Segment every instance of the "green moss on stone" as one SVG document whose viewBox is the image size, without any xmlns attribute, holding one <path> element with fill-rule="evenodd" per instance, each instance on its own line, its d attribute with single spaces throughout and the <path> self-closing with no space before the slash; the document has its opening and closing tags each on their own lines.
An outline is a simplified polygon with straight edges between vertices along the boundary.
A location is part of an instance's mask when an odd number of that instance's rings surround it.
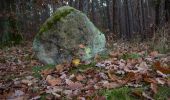
<svg viewBox="0 0 170 100">
<path fill-rule="evenodd" d="M 56 22 L 61 20 L 61 19 L 65 17 L 73 11 L 77 9 L 75 9 L 73 8 L 68 6 L 64 6 L 60 8 L 52 15 L 53 16 L 48 19 L 47 20 L 42 26 L 39 32 L 39 35 L 44 32 L 50 29 Z"/>
<path fill-rule="evenodd" d="M 94 25 L 88 18 L 87 16 L 80 11 L 68 6 L 63 6 L 65 7 L 58 8 L 56 12 L 43 24 L 39 32 L 36 36 L 33 43 L 33 47 L 34 49 L 37 53 L 38 58 L 43 62 L 49 64 L 56 64 L 61 63 L 64 61 L 71 61 L 72 57 L 80 58 L 82 61 L 86 61 L 91 60 L 91 58 L 95 56 L 95 54 L 99 53 L 105 49 L 105 37 Z M 78 45 L 79 45 L 81 44 L 86 45 L 84 49 L 79 48 Z"/>
</svg>

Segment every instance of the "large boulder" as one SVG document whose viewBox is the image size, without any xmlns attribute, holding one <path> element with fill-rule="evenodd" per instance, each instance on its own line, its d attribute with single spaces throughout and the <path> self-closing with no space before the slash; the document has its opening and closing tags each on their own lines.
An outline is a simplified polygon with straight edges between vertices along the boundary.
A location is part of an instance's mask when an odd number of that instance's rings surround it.
<svg viewBox="0 0 170 100">
<path fill-rule="evenodd" d="M 87 17 L 87 16 L 80 11 L 68 6 L 63 6 L 65 7 L 58 8 L 56 12 L 48 19 L 46 21 L 42 26 L 39 32 L 35 37 L 33 44 L 33 48 L 37 55 L 38 59 L 46 64 L 57 64 L 65 62 L 69 62 L 73 59 L 79 59 L 83 61 L 86 61 L 91 59 L 96 54 L 105 50 L 105 43 L 106 43 L 104 34 L 99 31 L 94 25 Z"/>
</svg>

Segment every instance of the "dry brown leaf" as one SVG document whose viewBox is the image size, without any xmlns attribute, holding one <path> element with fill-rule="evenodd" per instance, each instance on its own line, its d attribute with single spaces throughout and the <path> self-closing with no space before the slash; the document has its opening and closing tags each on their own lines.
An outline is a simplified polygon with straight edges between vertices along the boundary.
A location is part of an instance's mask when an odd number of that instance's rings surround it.
<svg viewBox="0 0 170 100">
<path fill-rule="evenodd" d="M 158 91 L 158 89 L 157 84 L 153 83 L 151 83 L 151 87 L 150 87 L 152 91 L 156 94 Z"/>
<path fill-rule="evenodd" d="M 35 60 L 31 60 L 31 64 L 30 65 L 34 66 L 38 64 L 39 63 Z"/>
<path fill-rule="evenodd" d="M 170 88 L 170 79 L 169 80 L 168 78 L 167 83 Z"/>
<path fill-rule="evenodd" d="M 76 76 L 76 78 L 79 82 L 80 81 L 84 80 L 85 77 L 84 76 L 79 74 L 79 75 Z"/>
<path fill-rule="evenodd" d="M 103 87 L 109 89 L 116 88 L 122 86 L 122 85 L 116 82 L 110 82 L 112 83 L 106 82 L 104 82 L 103 85 Z"/>
<path fill-rule="evenodd" d="M 137 90 L 133 90 L 135 91 L 132 91 L 132 94 L 138 97 L 142 97 L 142 91 Z"/>
<path fill-rule="evenodd" d="M 114 74 L 113 73 L 112 75 L 110 70 L 107 72 L 109 77 L 112 81 L 116 81 L 119 80 L 119 77 Z"/>
<path fill-rule="evenodd" d="M 51 85 L 52 86 L 60 85 L 62 82 L 63 81 L 59 78 L 56 78 L 50 75 L 48 75 L 46 79 L 47 83 Z"/>
<path fill-rule="evenodd" d="M 155 57 L 159 54 L 158 51 L 154 51 L 150 53 L 150 56 Z"/>
<path fill-rule="evenodd" d="M 93 99 L 96 100 L 106 100 L 106 97 L 104 96 L 97 96 Z M 81 100 L 82 100 L 82 99 L 81 98 Z"/>
<path fill-rule="evenodd" d="M 42 70 L 41 73 L 42 74 L 46 76 L 50 74 L 52 74 L 50 73 L 54 70 L 52 69 L 44 69 L 46 70 Z"/>
<path fill-rule="evenodd" d="M 141 62 L 138 67 L 138 71 L 141 73 L 147 73 L 147 72 L 149 69 L 148 64 L 147 66 L 146 62 Z"/>
<path fill-rule="evenodd" d="M 146 77 L 144 79 L 145 82 L 157 84 L 157 82 L 154 78 L 150 78 Z"/>
<path fill-rule="evenodd" d="M 136 59 L 128 59 L 127 62 L 129 65 L 136 65 L 138 62 L 138 60 Z"/>
<path fill-rule="evenodd" d="M 111 52 L 108 54 L 112 57 L 118 57 L 119 53 L 120 52 Z"/>
<path fill-rule="evenodd" d="M 126 83 L 131 80 L 134 80 L 135 76 L 135 73 L 131 72 L 130 71 L 124 79 Z"/>
<path fill-rule="evenodd" d="M 66 84 L 67 84 L 69 89 L 74 90 L 79 89 L 83 87 L 83 84 L 82 84 L 78 82 L 74 82 L 68 79 L 66 79 Z"/>
<path fill-rule="evenodd" d="M 143 78 L 142 75 L 143 74 L 130 72 L 125 76 L 127 77 L 123 78 L 125 83 L 132 81 L 140 82 Z"/>
<path fill-rule="evenodd" d="M 170 67 L 164 67 L 160 65 L 162 64 L 158 61 L 154 63 L 154 67 L 157 68 L 155 69 L 163 73 L 164 74 L 170 74 Z"/>
<path fill-rule="evenodd" d="M 25 84 L 29 86 L 31 86 L 33 83 L 33 81 L 29 80 L 24 80 L 26 79 L 22 80 L 21 79 L 21 83 Z"/>
<path fill-rule="evenodd" d="M 56 71 L 60 73 L 63 72 L 64 69 L 64 65 L 60 64 L 56 66 Z"/>
</svg>

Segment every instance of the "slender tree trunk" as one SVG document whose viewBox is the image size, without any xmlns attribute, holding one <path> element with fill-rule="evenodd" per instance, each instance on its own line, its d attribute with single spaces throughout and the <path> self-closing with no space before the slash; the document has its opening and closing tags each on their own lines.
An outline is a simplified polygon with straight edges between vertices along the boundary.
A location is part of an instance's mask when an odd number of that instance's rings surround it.
<svg viewBox="0 0 170 100">
<path fill-rule="evenodd" d="M 74 0 L 69 0 L 69 4 L 70 6 L 74 6 L 73 1 Z"/>
<path fill-rule="evenodd" d="M 83 7 L 82 11 L 87 15 L 88 15 L 89 9 L 89 0 L 83 0 Z"/>
<path fill-rule="evenodd" d="M 112 24 L 110 16 L 110 0 L 106 0 L 107 8 L 106 6 L 107 10 L 107 18 L 108 22 L 107 20 L 108 25 L 107 25 L 109 30 L 112 31 L 113 31 L 112 26 Z"/>
<path fill-rule="evenodd" d="M 155 22 L 157 27 L 159 24 L 160 15 L 159 17 L 160 14 L 159 8 L 160 6 L 160 0 L 157 0 L 157 1 L 155 5 Z"/>
<path fill-rule="evenodd" d="M 95 16 L 96 18 L 95 14 L 96 1 L 95 3 L 95 1 L 97 0 L 92 0 L 92 19 L 94 23 L 96 23 Z"/>
</svg>

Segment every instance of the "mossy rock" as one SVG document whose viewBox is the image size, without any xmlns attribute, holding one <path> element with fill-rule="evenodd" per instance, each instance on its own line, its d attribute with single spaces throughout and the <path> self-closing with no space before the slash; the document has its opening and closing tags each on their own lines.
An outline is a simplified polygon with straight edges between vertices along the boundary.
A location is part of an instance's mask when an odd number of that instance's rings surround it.
<svg viewBox="0 0 170 100">
<path fill-rule="evenodd" d="M 40 61 L 44 62 L 46 64 L 57 64 L 65 62 L 71 62 L 72 59 L 77 58 L 75 59 L 80 59 L 81 61 L 85 61 L 89 60 L 95 56 L 95 54 L 102 52 L 105 50 L 105 44 L 106 42 L 104 34 L 97 29 L 94 25 L 87 17 L 87 16 L 80 11 L 68 6 L 63 6 L 65 7 L 58 8 L 56 12 L 49 18 L 46 21 L 42 26 L 36 36 L 33 43 L 33 48 L 36 53 L 36 54 Z"/>
</svg>

